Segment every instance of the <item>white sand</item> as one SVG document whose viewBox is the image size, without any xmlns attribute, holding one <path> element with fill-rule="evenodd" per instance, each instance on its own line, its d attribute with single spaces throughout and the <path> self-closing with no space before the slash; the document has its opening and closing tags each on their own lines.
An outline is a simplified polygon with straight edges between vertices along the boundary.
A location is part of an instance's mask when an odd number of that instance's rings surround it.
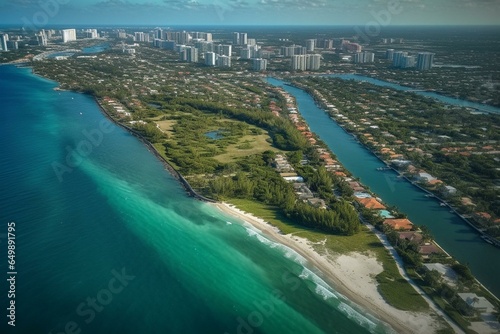
<svg viewBox="0 0 500 334">
<path fill-rule="evenodd" d="M 283 235 L 277 228 L 254 216 L 244 212 L 227 203 L 217 203 L 216 206 L 224 212 L 237 217 L 251 224 L 273 239 L 293 249 L 306 258 L 310 264 L 321 272 L 324 279 L 337 291 L 345 296 L 365 311 L 389 324 L 399 333 L 434 333 L 440 326 L 437 316 L 433 311 L 423 312 L 411 312 L 399 310 L 386 303 L 378 291 L 375 276 L 384 270 L 382 266 L 375 257 L 359 253 L 341 254 L 328 254 L 322 255 L 315 251 L 309 240 L 292 235 Z"/>
</svg>

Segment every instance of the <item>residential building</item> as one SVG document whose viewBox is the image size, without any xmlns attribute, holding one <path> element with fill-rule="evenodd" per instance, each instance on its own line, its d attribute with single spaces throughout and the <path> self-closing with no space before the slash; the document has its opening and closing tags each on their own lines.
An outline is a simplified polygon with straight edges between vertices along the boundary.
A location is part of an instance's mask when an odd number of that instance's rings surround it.
<svg viewBox="0 0 500 334">
<path fill-rule="evenodd" d="M 231 67 L 231 56 L 221 55 L 217 58 L 216 62 L 216 66 L 221 67 Z"/>
<path fill-rule="evenodd" d="M 292 56 L 291 62 L 291 66 L 292 70 L 317 70 L 320 68 L 321 62 L 321 55 L 317 54 L 312 54 L 314 55 L 296 55 Z"/>
<path fill-rule="evenodd" d="M 8 51 L 7 43 L 9 39 L 8 34 L 0 34 L 0 50 L 3 51 Z"/>
<path fill-rule="evenodd" d="M 217 57 L 216 53 L 212 52 L 206 52 L 204 56 L 205 58 L 205 65 L 212 66 L 216 66 L 216 63 Z"/>
<path fill-rule="evenodd" d="M 374 62 L 374 58 L 375 54 L 374 53 L 365 51 L 366 52 L 360 52 L 355 54 L 353 58 L 354 63 L 370 63 Z"/>
<path fill-rule="evenodd" d="M 386 59 L 390 60 L 391 62 L 393 59 L 393 58 L 395 50 L 393 49 L 387 49 L 386 52 Z"/>
<path fill-rule="evenodd" d="M 243 33 L 235 32 L 233 34 L 233 45 L 245 45 L 249 42 L 248 41 L 247 33 Z"/>
<path fill-rule="evenodd" d="M 306 42 L 306 48 L 308 52 L 313 52 L 315 50 L 316 46 L 316 39 L 307 39 Z"/>
<path fill-rule="evenodd" d="M 267 59 L 257 58 L 253 59 L 252 60 L 252 66 L 253 70 L 258 71 L 266 71 L 267 67 Z"/>
<path fill-rule="evenodd" d="M 76 34 L 76 30 L 74 29 L 66 29 L 61 31 L 62 35 L 63 43 L 74 41 L 77 39 Z"/>
<path fill-rule="evenodd" d="M 428 70 L 432 68 L 434 59 L 434 53 L 426 52 L 422 52 L 417 54 L 417 60 L 416 64 L 417 70 Z"/>
<path fill-rule="evenodd" d="M 410 220 L 409 220 L 405 218 L 400 219 L 396 218 L 392 218 L 390 219 L 385 219 L 383 223 L 383 224 L 391 227 L 395 230 L 404 230 L 408 231 L 412 229 L 413 225 Z"/>
<path fill-rule="evenodd" d="M 183 47 L 180 51 L 180 59 L 181 61 L 192 62 L 198 62 L 198 49 L 194 48 L 196 47 L 186 46 L 188 47 Z"/>
</svg>

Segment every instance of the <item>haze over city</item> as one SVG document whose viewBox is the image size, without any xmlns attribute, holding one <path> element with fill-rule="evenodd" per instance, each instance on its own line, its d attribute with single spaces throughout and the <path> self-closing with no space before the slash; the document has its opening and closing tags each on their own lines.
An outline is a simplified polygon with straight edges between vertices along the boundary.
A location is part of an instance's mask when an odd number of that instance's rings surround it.
<svg viewBox="0 0 500 334">
<path fill-rule="evenodd" d="M 390 17 L 380 18 L 391 25 L 480 25 L 497 24 L 500 13 L 500 2 L 495 0 L 390 0 L 275 0 L 81 0 L 77 1 L 65 0 L 0 0 L 0 23 L 14 25 L 23 24 L 26 20 L 49 24 L 102 24 L 113 25 L 117 24 L 138 25 L 142 24 L 157 25 L 207 24 L 216 25 L 348 25 L 366 24 L 371 21 L 381 12 L 392 8 Z"/>
</svg>

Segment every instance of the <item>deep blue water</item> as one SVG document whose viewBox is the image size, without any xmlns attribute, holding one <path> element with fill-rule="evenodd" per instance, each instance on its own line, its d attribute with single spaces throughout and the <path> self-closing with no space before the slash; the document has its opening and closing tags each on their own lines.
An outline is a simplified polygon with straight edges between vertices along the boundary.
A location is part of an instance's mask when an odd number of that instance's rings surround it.
<svg viewBox="0 0 500 334">
<path fill-rule="evenodd" d="M 2 333 L 232 333 L 383 333 L 388 331 L 386 326 L 363 312 L 333 290 L 313 270 L 305 267 L 307 261 L 295 252 L 261 235 L 259 231 L 211 206 L 188 197 L 178 183 L 140 141 L 104 118 L 93 99 L 81 94 L 54 91 L 55 83 L 32 75 L 30 69 L 0 65 L 0 199 L 1 273 L 6 274 L 6 234 L 9 221 L 16 223 L 16 328 L 9 327 L 3 313 L 1 328 Z M 5 298 L 8 288 L 6 280 L 0 282 L 1 306 L 5 313 L 9 300 Z"/>
<path fill-rule="evenodd" d="M 273 78 L 267 78 L 268 82 L 284 89 L 296 98 L 300 113 L 307 122 L 313 132 L 317 134 L 337 156 L 339 160 L 355 177 L 359 177 L 362 183 L 366 185 L 389 205 L 398 207 L 414 224 L 428 226 L 436 240 L 446 251 L 461 262 L 470 266 L 472 272 L 479 280 L 484 285 L 497 296 L 500 296 L 500 262 L 499 249 L 485 242 L 480 237 L 473 229 L 454 213 L 450 213 L 448 208 L 440 206 L 438 200 L 426 197 L 426 193 L 405 180 L 397 177 L 397 173 L 391 170 L 381 171 L 376 169 L 385 166 L 379 159 L 347 133 L 321 109 L 316 105 L 314 99 L 303 90 L 290 86 L 284 85 L 284 82 Z"/>
</svg>

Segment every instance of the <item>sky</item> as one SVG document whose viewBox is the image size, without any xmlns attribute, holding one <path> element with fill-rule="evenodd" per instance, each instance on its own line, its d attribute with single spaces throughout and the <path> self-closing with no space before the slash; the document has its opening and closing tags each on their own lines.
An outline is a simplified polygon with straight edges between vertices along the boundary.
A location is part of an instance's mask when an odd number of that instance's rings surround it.
<svg viewBox="0 0 500 334">
<path fill-rule="evenodd" d="M 0 24 L 30 25 L 40 28 L 52 25 L 136 25 L 159 26 L 184 25 L 360 25 L 371 26 L 378 25 L 382 27 L 392 25 L 477 25 L 500 24 L 500 0 L 0 0 Z"/>
</svg>

